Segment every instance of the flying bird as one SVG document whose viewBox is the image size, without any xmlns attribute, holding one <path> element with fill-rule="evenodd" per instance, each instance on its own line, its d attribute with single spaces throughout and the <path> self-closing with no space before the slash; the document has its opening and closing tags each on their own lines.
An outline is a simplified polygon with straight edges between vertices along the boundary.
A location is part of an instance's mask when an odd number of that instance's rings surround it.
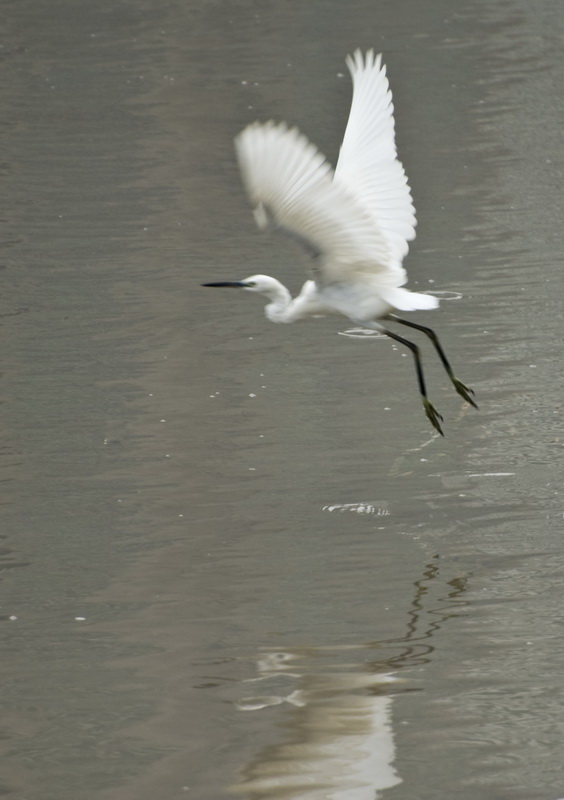
<svg viewBox="0 0 564 800">
<path fill-rule="evenodd" d="M 364 55 L 359 49 L 345 60 L 352 77 L 353 93 L 350 114 L 335 171 L 312 143 L 295 128 L 274 121 L 252 123 L 235 138 L 235 147 L 245 187 L 253 206 L 255 219 L 259 228 L 275 228 L 290 235 L 303 246 L 310 257 L 309 278 L 295 299 L 284 285 L 273 277 L 257 273 L 243 280 L 206 283 L 202 286 L 239 288 L 266 296 L 266 318 L 277 323 L 288 323 L 314 316 L 339 313 L 360 326 L 381 332 L 410 349 L 414 357 L 419 390 L 426 415 L 436 430 L 443 436 L 442 417 L 428 398 L 418 345 L 388 329 L 382 322 L 395 322 L 422 332 L 430 339 L 457 393 L 477 409 L 474 392 L 456 377 L 434 330 L 399 317 L 395 313 L 437 308 L 437 297 L 404 289 L 407 278 L 402 262 L 415 235 L 415 211 L 403 166 L 397 157 L 392 97 L 381 56 L 370 50 Z"/>
</svg>

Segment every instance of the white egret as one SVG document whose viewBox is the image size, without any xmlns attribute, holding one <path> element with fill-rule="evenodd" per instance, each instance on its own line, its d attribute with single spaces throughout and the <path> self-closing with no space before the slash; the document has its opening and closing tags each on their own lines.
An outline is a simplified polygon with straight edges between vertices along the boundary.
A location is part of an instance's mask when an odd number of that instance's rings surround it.
<svg viewBox="0 0 564 800">
<path fill-rule="evenodd" d="M 427 417 L 440 434 L 442 417 L 428 399 L 418 345 L 387 329 L 379 320 L 393 321 L 420 331 L 430 339 L 456 391 L 468 402 L 477 408 L 473 391 L 456 378 L 434 330 L 395 316 L 393 312 L 436 308 L 439 302 L 435 297 L 402 288 L 408 279 L 401 263 L 408 250 L 408 242 L 415 237 L 415 212 L 406 176 L 396 152 L 392 97 L 381 56 L 358 50 L 345 60 L 352 76 L 353 94 L 350 113 L 336 168 L 332 169 L 323 155 L 297 129 L 272 122 L 249 124 L 234 141 L 244 184 L 254 208 L 255 220 L 260 228 L 275 227 L 289 234 L 303 245 L 311 257 L 311 280 L 306 281 L 299 295 L 293 299 L 285 286 L 270 276 L 259 274 L 237 281 L 225 281 L 202 284 L 214 287 L 235 287 L 264 295 L 268 300 L 265 311 L 268 320 L 279 323 L 289 323 L 309 317 L 333 313 L 347 317 L 359 326 L 379 331 L 408 347 L 414 356 L 419 389 Z"/>
</svg>

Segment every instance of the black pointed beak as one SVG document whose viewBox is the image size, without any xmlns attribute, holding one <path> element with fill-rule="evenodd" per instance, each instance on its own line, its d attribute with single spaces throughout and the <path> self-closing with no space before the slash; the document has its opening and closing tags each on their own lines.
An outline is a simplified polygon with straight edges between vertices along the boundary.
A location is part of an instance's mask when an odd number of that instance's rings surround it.
<svg viewBox="0 0 564 800">
<path fill-rule="evenodd" d="M 214 282 L 201 284 L 201 286 L 208 287 L 239 288 L 243 288 L 247 285 L 243 282 L 239 281 L 224 281 L 220 282 Z"/>
</svg>

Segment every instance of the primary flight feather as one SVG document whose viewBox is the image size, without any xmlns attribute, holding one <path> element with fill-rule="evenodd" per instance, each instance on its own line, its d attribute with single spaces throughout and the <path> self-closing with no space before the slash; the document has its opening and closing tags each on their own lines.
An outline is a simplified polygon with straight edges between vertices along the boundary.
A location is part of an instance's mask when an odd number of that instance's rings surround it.
<svg viewBox="0 0 564 800">
<path fill-rule="evenodd" d="M 457 392 L 474 406 L 473 392 L 455 377 L 435 333 L 430 329 L 396 317 L 393 312 L 436 308 L 439 302 L 435 297 L 402 288 L 408 278 L 401 263 L 415 234 L 415 211 L 403 166 L 397 158 L 392 98 L 381 56 L 369 51 L 364 55 L 358 50 L 346 60 L 353 82 L 353 95 L 350 113 L 337 164 L 334 172 L 325 157 L 297 129 L 272 122 L 251 124 L 236 137 L 235 146 L 244 184 L 254 209 L 255 220 L 260 227 L 274 226 L 287 233 L 303 245 L 312 258 L 310 270 L 312 276 L 295 299 L 277 279 L 264 275 L 254 275 L 242 281 L 225 281 L 203 284 L 207 286 L 239 287 L 265 295 L 269 301 L 265 309 L 267 317 L 274 322 L 290 322 L 320 314 L 337 313 L 364 327 L 380 331 L 410 348 L 415 358 L 419 387 L 427 417 L 442 435 L 441 416 L 427 398 L 419 350 L 414 343 L 390 331 L 376 320 L 392 320 L 420 330 L 430 338 Z"/>
</svg>

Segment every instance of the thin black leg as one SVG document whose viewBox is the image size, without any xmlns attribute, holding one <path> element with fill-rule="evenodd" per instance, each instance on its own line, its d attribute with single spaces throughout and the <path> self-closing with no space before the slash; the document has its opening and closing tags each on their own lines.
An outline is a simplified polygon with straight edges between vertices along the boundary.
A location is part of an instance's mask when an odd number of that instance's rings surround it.
<svg viewBox="0 0 564 800">
<path fill-rule="evenodd" d="M 452 368 L 441 345 L 437 335 L 434 330 L 428 327 L 417 324 L 399 317 L 391 313 L 388 318 L 401 324 L 420 331 L 426 335 L 431 341 L 455 389 L 460 396 L 477 409 L 478 408 L 473 390 L 468 387 L 454 375 Z"/>
<path fill-rule="evenodd" d="M 443 418 L 430 401 L 427 396 L 426 387 L 420 353 L 418 346 L 412 342 L 384 328 L 380 328 L 381 332 L 398 342 L 409 348 L 413 354 L 414 358 L 419 388 L 423 404 L 427 417 L 433 426 L 440 434 L 444 436 L 441 425 Z"/>
</svg>

